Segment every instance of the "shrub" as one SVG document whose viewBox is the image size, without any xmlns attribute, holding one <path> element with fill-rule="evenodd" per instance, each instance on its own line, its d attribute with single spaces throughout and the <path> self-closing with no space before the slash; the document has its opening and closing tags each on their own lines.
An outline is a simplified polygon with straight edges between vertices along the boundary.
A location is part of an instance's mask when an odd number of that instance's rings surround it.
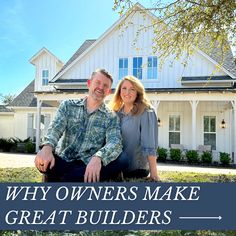
<svg viewBox="0 0 236 236">
<path fill-rule="evenodd" d="M 3 150 L 5 139 L 1 138 L 0 139 L 0 149 Z"/>
<path fill-rule="evenodd" d="M 0 141 L 0 149 L 4 150 L 2 151 L 5 152 L 9 152 L 15 147 L 15 143 L 10 137 L 9 139 L 1 138 Z"/>
<path fill-rule="evenodd" d="M 202 155 L 201 156 L 201 161 L 204 163 L 212 163 L 212 156 L 211 152 L 207 151 L 204 151 Z"/>
<path fill-rule="evenodd" d="M 163 148 L 159 148 L 158 146 L 157 152 L 158 160 L 162 161 L 166 161 L 167 157 L 167 149 Z"/>
<path fill-rule="evenodd" d="M 171 160 L 176 161 L 180 161 L 181 159 L 181 150 L 179 149 L 172 149 L 171 147 L 170 152 L 170 156 Z"/>
<path fill-rule="evenodd" d="M 30 141 L 26 143 L 25 146 L 25 152 L 28 153 L 35 153 L 35 144 Z"/>
<path fill-rule="evenodd" d="M 26 152 L 27 152 L 26 149 L 26 144 L 29 142 L 33 143 L 32 142 L 30 137 L 27 137 L 29 138 L 22 140 L 24 139 L 17 138 L 13 138 L 11 139 L 15 142 L 16 146 L 16 151 L 21 153 Z"/>
<path fill-rule="evenodd" d="M 20 142 L 18 143 L 17 144 L 17 152 L 23 153 L 24 151 L 25 153 L 25 149 L 26 143 Z"/>
<path fill-rule="evenodd" d="M 230 154 L 229 153 L 221 152 L 220 153 L 220 162 L 224 165 L 229 165 L 230 161 L 231 161 Z"/>
<path fill-rule="evenodd" d="M 198 154 L 196 150 L 188 150 L 186 153 L 186 157 L 189 163 L 195 163 L 199 162 L 199 158 Z"/>
</svg>

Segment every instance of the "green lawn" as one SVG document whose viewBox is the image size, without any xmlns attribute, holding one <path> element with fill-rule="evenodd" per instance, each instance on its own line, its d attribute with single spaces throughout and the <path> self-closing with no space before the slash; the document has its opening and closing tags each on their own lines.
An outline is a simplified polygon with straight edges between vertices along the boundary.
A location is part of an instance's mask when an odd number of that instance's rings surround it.
<svg viewBox="0 0 236 236">
<path fill-rule="evenodd" d="M 0 231 L 0 236 L 16 236 L 21 235 L 28 236 L 48 236 L 46 235 L 55 236 L 101 236 L 99 235 L 106 236 L 236 236 L 236 231 L 210 231 L 200 230 L 196 231 L 174 230 L 170 230 L 166 231 L 80 231 L 76 232 L 70 231 L 62 231 L 64 232 L 56 231 Z M 200 173 L 178 172 L 167 172 L 161 171 L 160 175 L 162 182 L 236 182 L 236 175 L 221 175 Z M 0 168 L 0 182 L 41 182 L 42 178 L 41 174 L 34 168 Z M 141 179 L 135 180 L 124 180 L 127 181 L 146 181 Z"/>
<path fill-rule="evenodd" d="M 236 175 L 225 175 L 200 173 L 184 172 L 173 172 L 161 171 L 159 172 L 161 179 L 162 182 L 236 182 Z M 27 168 L 0 168 L 0 182 L 41 182 L 42 178 L 42 175 L 33 167 L 29 167 Z M 127 181 L 147 181 L 144 179 L 134 179 L 132 180 L 124 180 Z"/>
<path fill-rule="evenodd" d="M 24 168 L 0 168 L 0 182 L 41 182 L 42 178 L 42 176 L 36 168 L 26 167 Z"/>
</svg>

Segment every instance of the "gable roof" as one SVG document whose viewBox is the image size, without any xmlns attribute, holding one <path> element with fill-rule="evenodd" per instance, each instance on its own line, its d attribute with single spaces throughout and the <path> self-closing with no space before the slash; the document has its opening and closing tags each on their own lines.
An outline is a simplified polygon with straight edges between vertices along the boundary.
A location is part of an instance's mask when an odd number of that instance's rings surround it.
<svg viewBox="0 0 236 236">
<path fill-rule="evenodd" d="M 219 64 L 222 64 L 223 69 L 224 68 L 231 73 L 234 77 L 235 79 L 236 77 L 236 62 L 233 56 L 232 50 L 230 49 L 228 50 L 226 55 L 225 56 L 223 63 L 221 62 L 221 58 L 219 53 L 219 49 L 217 53 L 216 49 L 217 50 L 216 48 L 210 55 L 210 57 L 214 60 Z"/>
<path fill-rule="evenodd" d="M 236 78 L 236 58 L 234 58 L 232 51 L 228 42 L 228 47 L 227 51 L 224 52 L 224 57 L 223 57 L 221 49 L 217 42 L 214 42 L 214 45 L 210 48 L 212 49 L 208 50 L 209 44 L 211 44 L 210 38 L 208 37 L 204 37 L 200 43 L 200 47 L 201 48 L 197 49 L 193 46 L 198 53 L 199 53 L 210 61 L 214 64 L 219 67 L 227 74 L 233 78 Z"/>
<path fill-rule="evenodd" d="M 34 95 L 34 88 L 35 80 L 33 80 L 19 95 L 15 98 L 9 106 L 12 107 L 37 107 L 37 100 L 35 96 Z M 51 107 L 47 104 L 43 103 L 42 106 L 45 107 Z"/>
<path fill-rule="evenodd" d="M 44 47 L 38 51 L 35 55 L 31 57 L 29 61 L 30 61 L 31 64 L 35 65 L 35 61 L 38 57 L 44 53 L 48 54 L 55 58 L 56 58 L 57 62 L 60 64 L 64 64 L 61 60 L 57 59 L 59 58 L 57 57 L 47 49 Z"/>
<path fill-rule="evenodd" d="M 4 105 L 0 105 L 0 112 L 13 112 L 13 110 L 8 108 Z"/>
<path fill-rule="evenodd" d="M 87 39 L 89 40 L 85 40 L 83 44 L 80 47 L 73 55 L 68 61 L 62 68 L 54 77 L 54 78 L 58 76 L 57 75 L 62 73 L 63 71 L 64 70 L 72 63 L 88 48 L 97 40 L 94 39 Z M 50 81 L 51 82 L 55 81 L 54 80 L 54 79 Z"/>
<path fill-rule="evenodd" d="M 118 20 L 106 31 L 96 40 L 86 40 L 76 52 L 63 67 L 54 77 L 51 81 L 52 83 L 56 83 L 57 80 L 77 62 L 88 53 L 106 37 L 113 30 L 117 27 L 122 24 L 131 13 L 136 11 L 140 11 L 144 12 L 152 18 L 155 19 L 157 18 L 154 14 L 144 8 L 141 4 L 137 3 L 132 7 L 134 8 L 131 9 Z M 219 55 L 218 57 L 219 53 L 215 50 L 210 54 L 212 55 L 208 55 L 199 49 L 196 51 L 200 51 L 201 54 L 209 60 L 210 59 L 214 64 L 218 65 L 229 75 L 234 78 L 236 78 L 236 64 L 233 57 L 232 51 L 230 49 L 224 61 L 222 64 Z"/>
</svg>

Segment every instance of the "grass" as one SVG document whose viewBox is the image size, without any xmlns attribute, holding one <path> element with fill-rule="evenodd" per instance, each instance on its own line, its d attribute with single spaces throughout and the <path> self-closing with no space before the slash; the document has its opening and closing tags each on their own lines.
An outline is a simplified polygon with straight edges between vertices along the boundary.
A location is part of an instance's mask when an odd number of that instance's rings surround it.
<svg viewBox="0 0 236 236">
<path fill-rule="evenodd" d="M 160 175 L 163 182 L 236 182 L 236 175 L 230 174 L 227 175 L 223 174 L 215 174 L 203 173 L 183 172 L 179 172 L 175 171 L 177 172 L 160 172 Z"/>
<path fill-rule="evenodd" d="M 55 236 L 116 236 L 236 236 L 236 231 L 214 231 L 204 230 L 190 231 L 182 230 L 152 231 L 141 230 L 139 231 L 122 231 L 124 230 L 116 231 L 75 231 L 77 232 L 71 231 L 19 231 L 0 231 L 0 236 L 16 236 L 20 235 L 29 236 L 48 236 L 46 235 Z M 236 175 L 225 175 L 202 173 L 180 172 L 169 172 L 161 171 L 160 173 L 161 181 L 164 182 L 236 182 Z M 42 181 L 42 175 L 34 168 L 27 167 L 29 168 L 0 168 L 0 182 L 30 182 L 34 183 Z M 142 182 L 147 180 L 141 179 L 133 179 L 124 181 L 140 181 Z"/>
<path fill-rule="evenodd" d="M 236 175 L 228 174 L 229 175 L 221 174 L 212 174 L 204 173 L 182 172 L 177 172 L 160 171 L 160 175 L 162 183 L 163 182 L 236 182 Z M 33 182 L 33 183 L 42 181 L 42 175 L 33 167 L 29 167 L 25 168 L 0 168 L 0 182 Z M 124 181 L 141 182 L 146 181 L 148 180 L 142 179 L 130 179 Z"/>
<path fill-rule="evenodd" d="M 30 167 L 27 167 L 23 168 L 0 168 L 0 182 L 40 182 L 42 181 L 42 176 L 36 168 Z"/>
</svg>

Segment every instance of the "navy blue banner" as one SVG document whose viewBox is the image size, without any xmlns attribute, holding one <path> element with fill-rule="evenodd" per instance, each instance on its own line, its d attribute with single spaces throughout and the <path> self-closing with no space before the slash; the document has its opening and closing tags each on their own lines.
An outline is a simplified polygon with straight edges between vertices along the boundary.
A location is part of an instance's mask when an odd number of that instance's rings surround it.
<svg viewBox="0 0 236 236">
<path fill-rule="evenodd" d="M 236 229 L 236 183 L 148 183 L 98 183 L 94 184 L 72 183 L 36 183 L 0 183 L 0 230 L 86 230 L 169 230 L 174 229 L 197 230 L 201 229 L 222 230 L 232 230 Z"/>
</svg>

